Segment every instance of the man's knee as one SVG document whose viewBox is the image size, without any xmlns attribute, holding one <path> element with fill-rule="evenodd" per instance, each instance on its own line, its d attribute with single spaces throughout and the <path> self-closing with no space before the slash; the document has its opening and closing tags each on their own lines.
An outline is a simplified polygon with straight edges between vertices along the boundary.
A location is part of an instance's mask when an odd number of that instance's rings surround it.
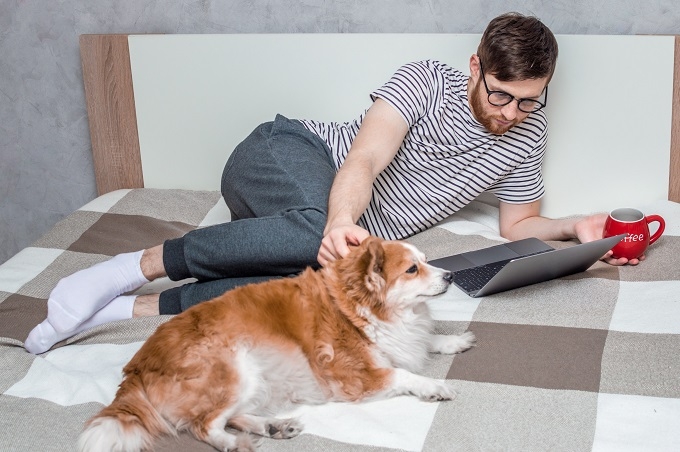
<svg viewBox="0 0 680 452">
<path fill-rule="evenodd" d="M 322 238 L 327 219 L 327 211 L 314 207 L 289 210 L 288 213 L 298 217 L 303 226 L 308 229 L 311 234 L 318 239 L 317 251 Z"/>
</svg>

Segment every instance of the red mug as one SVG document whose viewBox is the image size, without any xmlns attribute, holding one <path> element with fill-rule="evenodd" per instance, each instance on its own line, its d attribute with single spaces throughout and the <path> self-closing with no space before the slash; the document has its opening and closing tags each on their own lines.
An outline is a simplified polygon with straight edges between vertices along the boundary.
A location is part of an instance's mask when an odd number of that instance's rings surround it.
<svg viewBox="0 0 680 452">
<path fill-rule="evenodd" d="M 618 258 L 623 257 L 629 259 L 638 258 L 643 255 L 649 245 L 655 242 L 662 234 L 665 228 L 665 221 L 660 215 L 645 215 L 638 210 L 631 208 L 621 208 L 612 211 L 609 215 L 605 223 L 603 237 L 608 237 L 624 233 L 629 235 L 612 248 L 614 258 Z M 648 224 L 653 222 L 658 222 L 658 229 L 651 236 Z"/>
</svg>

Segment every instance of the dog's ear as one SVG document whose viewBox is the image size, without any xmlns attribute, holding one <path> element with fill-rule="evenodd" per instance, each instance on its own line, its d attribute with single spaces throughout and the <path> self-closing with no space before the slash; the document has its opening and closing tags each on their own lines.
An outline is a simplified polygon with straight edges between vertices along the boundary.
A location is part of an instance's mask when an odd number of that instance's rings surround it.
<svg viewBox="0 0 680 452">
<path fill-rule="evenodd" d="M 382 240 L 376 237 L 369 237 L 361 243 L 362 254 L 357 263 L 361 266 L 361 269 L 364 276 L 364 282 L 369 291 L 374 292 L 379 292 L 385 287 L 385 281 L 383 273 L 385 254 L 382 244 Z"/>
<path fill-rule="evenodd" d="M 387 318 L 384 312 L 387 283 L 384 274 L 386 254 L 382 244 L 382 239 L 375 237 L 369 237 L 356 247 L 345 257 L 334 262 L 338 279 L 341 286 L 336 302 L 343 313 L 354 323 L 358 325 L 363 324 L 367 321 L 366 316 L 366 309 L 370 310 L 375 317 L 382 318 Z"/>
<path fill-rule="evenodd" d="M 386 284 L 383 274 L 385 259 L 385 255 L 382 243 L 382 239 L 375 237 L 367 237 L 358 247 L 353 247 L 348 255 L 342 259 L 334 261 L 345 290 L 350 297 L 357 300 L 369 298 L 374 299 L 380 299 L 380 295 Z"/>
</svg>

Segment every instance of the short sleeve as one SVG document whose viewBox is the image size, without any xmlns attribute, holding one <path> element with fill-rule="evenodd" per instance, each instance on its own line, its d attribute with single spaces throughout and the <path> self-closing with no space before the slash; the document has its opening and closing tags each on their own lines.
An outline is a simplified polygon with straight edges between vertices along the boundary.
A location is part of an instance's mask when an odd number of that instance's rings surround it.
<svg viewBox="0 0 680 452">
<path fill-rule="evenodd" d="M 381 98 L 395 108 L 407 123 L 409 127 L 413 125 L 421 118 L 441 107 L 441 94 L 444 90 L 444 76 L 433 61 L 427 60 L 423 61 L 408 63 L 398 69 L 388 82 L 371 94 L 371 99 Z"/>
</svg>

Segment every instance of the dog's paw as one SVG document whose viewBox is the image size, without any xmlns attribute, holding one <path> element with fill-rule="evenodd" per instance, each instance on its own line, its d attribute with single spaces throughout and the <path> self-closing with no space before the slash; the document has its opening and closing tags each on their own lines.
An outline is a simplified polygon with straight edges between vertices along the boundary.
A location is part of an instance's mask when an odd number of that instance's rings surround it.
<svg viewBox="0 0 680 452">
<path fill-rule="evenodd" d="M 291 418 L 287 419 L 272 419 L 267 427 L 268 436 L 275 439 L 289 439 L 297 436 L 303 431 L 303 425 L 298 419 Z"/>
<path fill-rule="evenodd" d="M 432 351 L 437 353 L 446 354 L 453 354 L 462 352 L 476 345 L 476 337 L 472 332 L 468 331 L 460 335 L 447 335 L 433 336 L 432 345 Z"/>
<path fill-rule="evenodd" d="M 253 442 L 252 438 L 249 434 L 245 433 L 240 433 L 236 435 L 236 439 L 234 447 L 224 449 L 228 452 L 256 452 L 257 448 L 256 444 Z"/>
<path fill-rule="evenodd" d="M 476 337 L 471 331 L 467 331 L 458 337 L 460 346 L 459 352 L 465 351 L 472 347 L 476 346 Z"/>
<path fill-rule="evenodd" d="M 453 400 L 457 394 L 455 390 L 445 381 L 429 380 L 427 384 L 423 384 L 420 389 L 412 392 L 420 399 L 427 402 L 436 402 Z"/>
</svg>

